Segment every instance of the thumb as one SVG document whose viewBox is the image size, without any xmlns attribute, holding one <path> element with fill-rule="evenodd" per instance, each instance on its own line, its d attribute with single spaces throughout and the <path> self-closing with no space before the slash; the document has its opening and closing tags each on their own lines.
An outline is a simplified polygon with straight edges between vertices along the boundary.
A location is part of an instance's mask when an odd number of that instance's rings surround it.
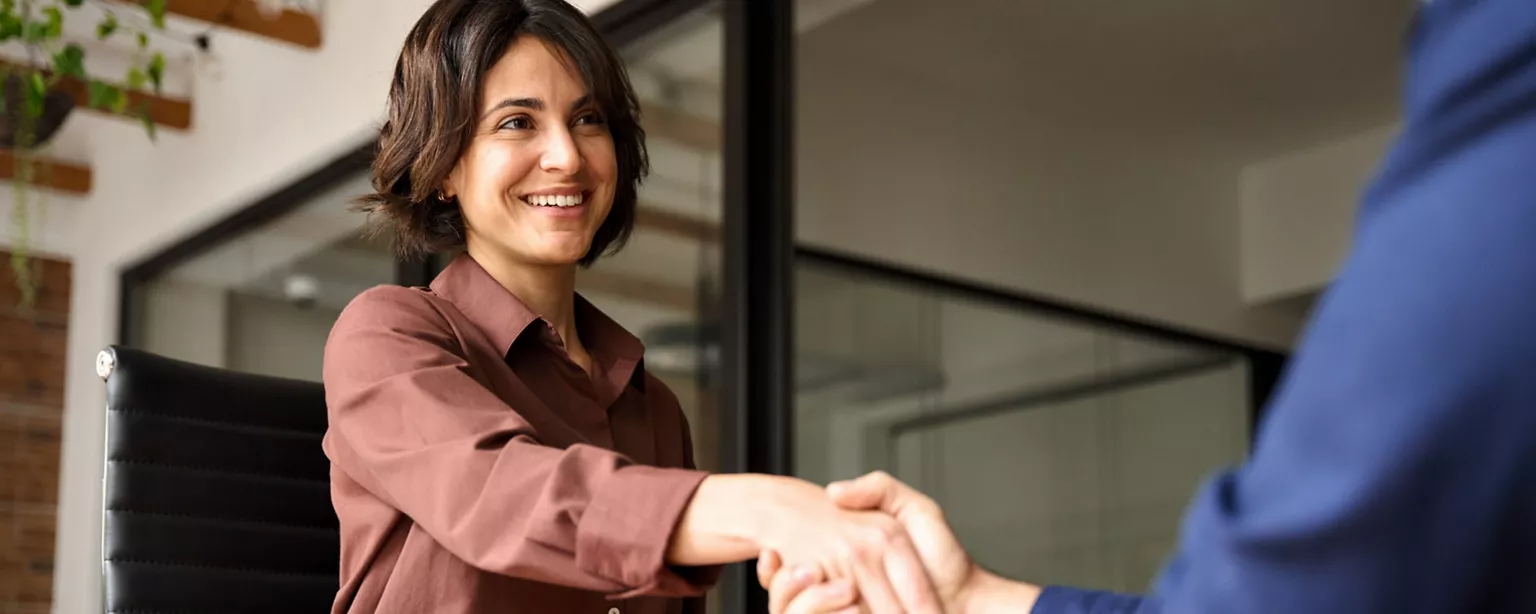
<svg viewBox="0 0 1536 614">
<path fill-rule="evenodd" d="M 828 485 L 827 489 L 829 496 L 838 507 L 855 510 L 880 510 L 892 514 L 899 505 L 900 493 L 899 483 L 884 472 L 874 472 L 853 480 L 835 482 Z"/>
</svg>

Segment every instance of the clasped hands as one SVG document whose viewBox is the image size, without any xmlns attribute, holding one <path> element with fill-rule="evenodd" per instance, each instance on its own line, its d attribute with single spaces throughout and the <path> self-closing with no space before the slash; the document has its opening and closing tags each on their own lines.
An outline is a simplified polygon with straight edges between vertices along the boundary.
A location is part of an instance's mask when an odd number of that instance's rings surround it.
<svg viewBox="0 0 1536 614">
<path fill-rule="evenodd" d="M 669 542 L 666 561 L 675 565 L 711 565 L 759 557 L 759 580 L 769 591 L 772 614 L 809 614 L 825 612 L 930 613 L 982 612 L 994 607 L 1001 611 L 1028 612 L 1039 592 L 1031 585 L 1003 580 L 978 568 L 960 546 L 936 502 L 879 471 L 852 481 L 834 483 L 825 488 L 792 477 L 755 474 L 709 475 L 699 484 Z"/>
<path fill-rule="evenodd" d="M 837 536 L 807 536 L 832 543 L 850 543 L 852 551 L 845 551 L 833 561 L 807 557 L 800 552 L 765 549 L 760 555 L 757 570 L 760 582 L 770 592 L 770 613 L 808 614 L 829 612 L 907 612 L 914 613 L 979 611 L 976 595 L 1003 581 L 978 568 L 961 548 L 937 503 L 881 471 L 850 481 L 833 483 L 826 488 L 826 495 L 839 510 L 854 514 L 869 527 L 865 536 L 850 542 L 838 541 Z M 812 534 L 820 527 L 807 527 Z"/>
</svg>

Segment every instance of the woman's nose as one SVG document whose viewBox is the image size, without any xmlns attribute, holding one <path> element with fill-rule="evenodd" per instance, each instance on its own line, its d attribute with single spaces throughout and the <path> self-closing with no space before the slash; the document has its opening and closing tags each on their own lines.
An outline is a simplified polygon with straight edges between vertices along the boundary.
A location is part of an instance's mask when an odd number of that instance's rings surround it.
<svg viewBox="0 0 1536 614">
<path fill-rule="evenodd" d="M 568 174 L 574 174 L 580 167 L 580 153 L 572 136 L 568 130 L 557 130 L 549 133 L 546 147 L 541 160 L 541 169 L 550 172 L 558 172 Z"/>
</svg>

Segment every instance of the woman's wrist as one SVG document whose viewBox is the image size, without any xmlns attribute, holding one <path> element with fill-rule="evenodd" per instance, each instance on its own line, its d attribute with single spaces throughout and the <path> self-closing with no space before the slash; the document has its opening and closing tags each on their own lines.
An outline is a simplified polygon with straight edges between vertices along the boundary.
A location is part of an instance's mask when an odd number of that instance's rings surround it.
<svg viewBox="0 0 1536 614">
<path fill-rule="evenodd" d="M 782 511 L 797 486 L 805 483 L 794 478 L 757 474 L 719 474 L 706 477 L 696 490 L 673 535 L 667 557 L 669 564 L 704 565 L 737 562 L 752 559 L 772 541 L 783 515 Z"/>
</svg>

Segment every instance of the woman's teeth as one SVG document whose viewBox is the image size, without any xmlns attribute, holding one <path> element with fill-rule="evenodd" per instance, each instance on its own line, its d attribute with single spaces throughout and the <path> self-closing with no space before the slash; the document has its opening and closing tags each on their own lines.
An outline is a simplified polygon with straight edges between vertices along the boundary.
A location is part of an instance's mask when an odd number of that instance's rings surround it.
<svg viewBox="0 0 1536 614">
<path fill-rule="evenodd" d="M 567 207 L 572 207 L 582 204 L 583 198 L 581 194 L 573 195 L 532 195 L 527 197 L 526 200 L 529 204 L 536 206 Z"/>
</svg>

